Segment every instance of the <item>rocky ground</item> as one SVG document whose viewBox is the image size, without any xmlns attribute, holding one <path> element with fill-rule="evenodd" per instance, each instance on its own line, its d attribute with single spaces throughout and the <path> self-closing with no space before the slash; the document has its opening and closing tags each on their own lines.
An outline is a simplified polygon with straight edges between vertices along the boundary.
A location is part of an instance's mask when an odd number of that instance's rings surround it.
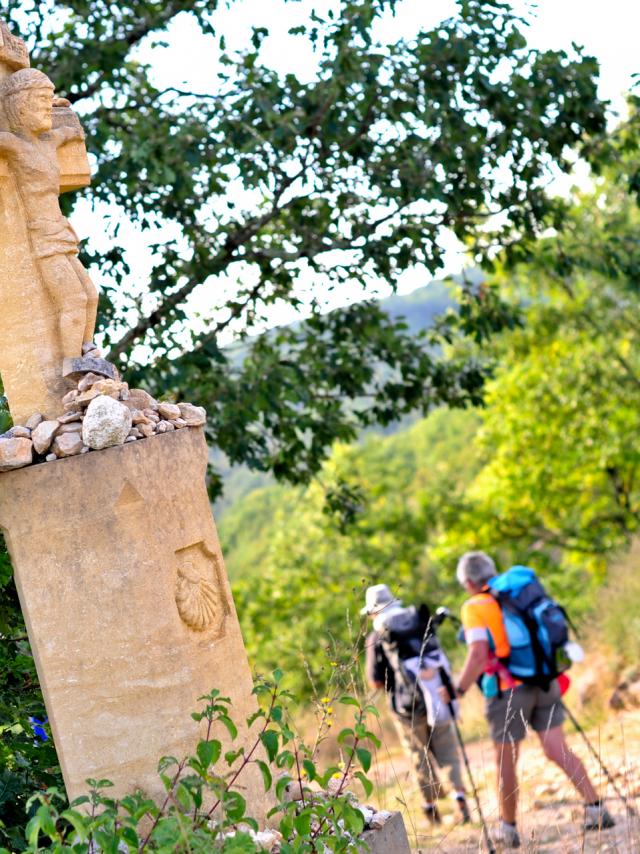
<svg viewBox="0 0 640 854">
<path fill-rule="evenodd" d="M 558 770 L 544 759 L 535 736 L 531 734 L 525 743 L 520 760 L 521 784 L 521 851 L 539 854 L 594 854 L 600 852 L 635 854 L 640 851 L 640 820 L 628 814 L 579 736 L 568 723 L 567 731 L 572 748 L 581 756 L 607 799 L 607 806 L 617 821 L 616 828 L 598 833 L 581 831 L 581 806 L 572 788 Z M 383 745 L 372 775 L 378 785 L 378 796 L 381 808 L 402 809 L 414 852 L 438 851 L 457 854 L 481 850 L 481 825 L 464 826 L 459 824 L 452 806 L 443 801 L 443 824 L 434 830 L 421 815 L 420 800 L 411 783 L 409 764 L 395 745 L 387 751 Z M 632 711 L 610 717 L 606 724 L 588 730 L 588 736 L 601 755 L 621 791 L 632 805 L 640 809 L 640 711 Z M 492 831 L 497 818 L 492 747 L 489 742 L 483 741 L 470 745 L 469 754 L 480 792 L 482 808 Z"/>
</svg>

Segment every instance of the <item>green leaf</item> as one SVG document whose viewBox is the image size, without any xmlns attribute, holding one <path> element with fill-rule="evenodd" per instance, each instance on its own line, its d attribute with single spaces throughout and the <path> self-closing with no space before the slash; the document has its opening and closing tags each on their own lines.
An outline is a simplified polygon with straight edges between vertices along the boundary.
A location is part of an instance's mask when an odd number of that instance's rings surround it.
<svg viewBox="0 0 640 854">
<path fill-rule="evenodd" d="M 291 769 L 295 763 L 295 759 L 294 755 L 291 751 L 286 750 L 282 751 L 276 756 L 275 763 L 278 768 L 286 768 Z"/>
<path fill-rule="evenodd" d="M 199 741 L 196 751 L 202 765 L 206 769 L 217 762 L 221 754 L 221 742 L 217 740 L 211 740 L 207 741 Z"/>
<path fill-rule="evenodd" d="M 345 802 L 342 816 L 346 826 L 354 835 L 360 835 L 360 834 L 364 828 L 364 817 L 360 810 L 354 808 Z"/>
<path fill-rule="evenodd" d="M 233 741 L 236 738 L 238 733 L 237 728 L 233 721 L 225 714 L 223 714 L 218 717 L 218 721 L 223 724 L 229 733 Z"/>
<path fill-rule="evenodd" d="M 244 755 L 244 746 L 237 749 L 225 752 L 225 759 L 226 763 L 230 766 L 237 761 L 238 758 Z"/>
<path fill-rule="evenodd" d="M 269 767 L 264 761 L 260 760 L 256 760 L 256 764 L 257 764 L 261 772 L 263 779 L 265 790 L 266 792 L 271 788 L 272 782 L 272 775 Z"/>
<path fill-rule="evenodd" d="M 310 810 L 304 810 L 296 816 L 293 820 L 294 827 L 299 835 L 304 838 L 309 836 L 311 832 L 311 821 L 312 815 Z"/>
<path fill-rule="evenodd" d="M 305 758 L 302 763 L 302 765 L 306 773 L 309 780 L 312 781 L 316 778 L 316 768 L 314 763 L 310 760 Z"/>
<path fill-rule="evenodd" d="M 87 816 L 80 813 L 73 809 L 70 808 L 62 812 L 60 817 L 71 824 L 79 841 L 83 842 L 87 839 L 88 833 L 88 820 Z"/>
<path fill-rule="evenodd" d="M 288 775 L 284 775 L 278 779 L 276 783 L 276 796 L 279 802 L 283 801 L 284 794 L 287 787 L 292 781 L 292 777 Z"/>
<path fill-rule="evenodd" d="M 374 788 L 373 784 L 365 775 L 362 771 L 357 771 L 354 776 L 361 781 L 366 797 L 369 798 L 373 792 Z"/>
<path fill-rule="evenodd" d="M 361 747 L 357 747 L 356 752 L 357 756 L 364 771 L 366 774 L 368 772 L 371 766 L 371 752 L 366 749 Z"/>
<path fill-rule="evenodd" d="M 355 736 L 354 730 L 351 728 L 343 728 L 338 735 L 337 739 L 340 744 L 345 743 L 343 742 L 348 738 L 356 737 Z"/>
<path fill-rule="evenodd" d="M 268 757 L 271 762 L 275 761 L 278 751 L 279 743 L 277 731 L 267 729 L 260 735 L 260 739 L 267 753 Z"/>
<path fill-rule="evenodd" d="M 223 801 L 224 805 L 224 810 L 229 821 L 235 823 L 241 821 L 244 817 L 246 810 L 246 802 L 243 796 L 236 791 L 226 791 Z"/>
</svg>

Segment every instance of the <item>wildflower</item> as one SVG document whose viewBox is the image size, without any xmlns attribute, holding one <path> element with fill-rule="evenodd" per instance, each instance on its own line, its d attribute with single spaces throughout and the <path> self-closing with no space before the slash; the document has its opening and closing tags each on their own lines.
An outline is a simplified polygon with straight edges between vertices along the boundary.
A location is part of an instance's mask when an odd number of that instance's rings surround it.
<svg viewBox="0 0 640 854">
<path fill-rule="evenodd" d="M 32 730 L 36 738 L 44 742 L 48 740 L 48 736 L 44 728 L 44 726 L 48 723 L 48 719 L 46 718 L 42 721 L 32 716 L 29 717 L 29 722 L 31 725 Z"/>
</svg>

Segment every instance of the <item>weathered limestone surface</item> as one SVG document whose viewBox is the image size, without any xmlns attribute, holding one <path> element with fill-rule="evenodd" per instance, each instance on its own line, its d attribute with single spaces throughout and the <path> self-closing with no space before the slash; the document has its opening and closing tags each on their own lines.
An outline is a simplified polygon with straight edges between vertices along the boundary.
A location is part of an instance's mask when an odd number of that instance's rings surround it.
<svg viewBox="0 0 640 854">
<path fill-rule="evenodd" d="M 50 420 L 62 412 L 60 401 L 66 387 L 61 372 L 62 358 L 80 356 L 83 337 L 92 338 L 97 294 L 77 256 L 77 237 L 59 210 L 58 194 L 90 184 L 90 170 L 80 122 L 65 100 L 53 99 L 53 86 L 44 75 L 29 68 L 29 58 L 24 42 L 12 34 L 0 20 L 0 311 L 3 333 L 0 337 L 0 372 L 14 422 L 22 423 L 37 410 Z"/>
<path fill-rule="evenodd" d="M 194 751 L 199 727 L 190 717 L 199 696 L 218 686 L 233 699 L 235 721 L 241 725 L 255 707 L 251 676 L 204 483 L 207 452 L 202 429 L 189 429 L 0 475 L 0 524 L 5 534 L 15 570 L 17 585 L 69 797 L 85 792 L 85 778 L 110 778 L 116 785 L 115 796 L 139 786 L 157 798 L 163 793 L 155 769 L 160 755 L 181 756 Z M 263 786 L 254 765 L 245 779 L 247 800 L 255 813 L 264 802 Z M 242 729 L 238 745 L 248 738 Z"/>
<path fill-rule="evenodd" d="M 362 848 L 363 853 L 374 854 L 412 854 L 403 818 L 401 812 L 394 812 L 391 818 L 381 828 L 367 831 L 362 835 L 362 839 L 365 844 Z"/>
</svg>

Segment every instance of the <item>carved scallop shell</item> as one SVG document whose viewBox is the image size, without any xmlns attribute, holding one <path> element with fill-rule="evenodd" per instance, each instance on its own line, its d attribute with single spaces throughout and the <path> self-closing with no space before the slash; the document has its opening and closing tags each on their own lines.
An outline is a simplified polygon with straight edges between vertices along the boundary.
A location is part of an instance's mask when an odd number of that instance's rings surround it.
<svg viewBox="0 0 640 854">
<path fill-rule="evenodd" d="M 219 592 L 211 582 L 200 576 L 190 563 L 179 568 L 176 594 L 175 598 L 180 617 L 188 626 L 196 631 L 202 631 L 219 622 L 224 615 L 224 611 L 221 607 Z"/>
</svg>

